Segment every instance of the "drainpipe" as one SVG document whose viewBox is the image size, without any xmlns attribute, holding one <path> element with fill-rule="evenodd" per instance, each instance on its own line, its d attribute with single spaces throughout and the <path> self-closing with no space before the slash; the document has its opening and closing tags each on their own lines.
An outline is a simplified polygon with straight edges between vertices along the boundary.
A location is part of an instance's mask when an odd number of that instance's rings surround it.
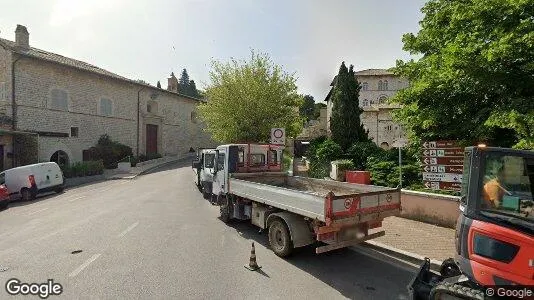
<svg viewBox="0 0 534 300">
<path fill-rule="evenodd" d="M 12 128 L 13 130 L 17 130 L 16 125 L 16 97 L 15 78 L 16 80 L 15 73 L 15 64 L 23 57 L 18 58 L 12 62 L 11 70 L 12 88 L 12 112 L 13 110 L 12 117 Z"/>
<path fill-rule="evenodd" d="M 140 134 L 140 128 L 139 130 L 140 124 L 140 92 L 144 90 L 145 88 L 145 86 L 144 86 L 138 91 L 137 102 L 137 143 L 136 152 L 136 156 L 139 157 L 139 148 L 140 142 L 139 144 Z"/>
<path fill-rule="evenodd" d="M 16 119 L 17 115 L 16 100 L 16 95 L 15 78 L 16 80 L 15 73 L 15 65 L 21 58 L 22 60 L 22 56 L 19 56 L 18 58 L 13 61 L 12 62 L 11 69 L 11 73 L 12 87 L 11 85 L 12 93 L 12 130 L 16 131 Z M 14 169 L 16 160 L 15 147 L 15 140 L 12 134 L 12 166 Z"/>
</svg>

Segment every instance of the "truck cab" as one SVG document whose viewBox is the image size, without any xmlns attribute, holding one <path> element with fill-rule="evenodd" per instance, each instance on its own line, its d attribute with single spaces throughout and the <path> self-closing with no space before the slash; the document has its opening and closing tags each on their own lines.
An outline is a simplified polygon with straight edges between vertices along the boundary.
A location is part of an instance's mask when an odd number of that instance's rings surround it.
<svg viewBox="0 0 534 300">
<path fill-rule="evenodd" d="M 209 199 L 212 194 L 213 178 L 214 172 L 214 168 L 216 153 L 215 149 L 198 148 L 197 152 L 197 156 L 192 163 L 192 167 L 195 173 L 195 183 L 200 191 L 202 192 L 205 199 Z"/>
</svg>

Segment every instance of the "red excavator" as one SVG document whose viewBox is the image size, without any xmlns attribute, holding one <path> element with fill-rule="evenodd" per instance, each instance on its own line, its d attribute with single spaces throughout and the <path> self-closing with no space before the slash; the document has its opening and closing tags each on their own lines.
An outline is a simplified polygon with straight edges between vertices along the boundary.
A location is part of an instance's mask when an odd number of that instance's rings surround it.
<svg viewBox="0 0 534 300">
<path fill-rule="evenodd" d="M 457 221 L 455 240 L 456 249 L 454 258 L 449 258 L 442 263 L 439 274 L 430 270 L 430 261 L 427 257 L 421 267 L 419 272 L 407 287 L 412 299 L 485 299 L 485 289 L 491 286 L 534 285 L 534 204 L 533 200 L 534 186 L 534 151 L 480 146 L 465 148 L 464 165 L 460 206 L 460 215 Z"/>
</svg>

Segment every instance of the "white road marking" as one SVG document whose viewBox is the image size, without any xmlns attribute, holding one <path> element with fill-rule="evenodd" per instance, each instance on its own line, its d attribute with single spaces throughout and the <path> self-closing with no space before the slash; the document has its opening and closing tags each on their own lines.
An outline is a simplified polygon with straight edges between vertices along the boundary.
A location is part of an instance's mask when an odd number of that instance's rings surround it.
<svg viewBox="0 0 534 300">
<path fill-rule="evenodd" d="M 48 208 L 45 208 L 35 211 L 32 212 L 27 215 L 32 215 L 36 214 L 40 212 L 42 212 L 46 210 L 48 210 Z"/>
<path fill-rule="evenodd" d="M 101 256 L 100 252 L 99 254 L 94 255 L 80 266 L 69 274 L 69 277 L 74 277 L 77 275 L 87 267 L 93 262 Z"/>
<path fill-rule="evenodd" d="M 118 235 L 118 237 L 122 237 L 126 235 L 126 234 L 140 224 L 138 223 L 140 222 L 137 222 L 131 225 L 126 229 Z"/>
<path fill-rule="evenodd" d="M 85 196 L 80 196 L 78 197 L 67 200 L 70 202 L 73 202 L 80 199 L 87 197 Z"/>
</svg>

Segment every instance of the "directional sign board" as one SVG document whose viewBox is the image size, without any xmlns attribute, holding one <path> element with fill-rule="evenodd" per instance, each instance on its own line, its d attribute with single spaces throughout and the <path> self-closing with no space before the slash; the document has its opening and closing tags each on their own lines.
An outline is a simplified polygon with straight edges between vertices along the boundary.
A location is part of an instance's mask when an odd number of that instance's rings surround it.
<svg viewBox="0 0 534 300">
<path fill-rule="evenodd" d="M 435 157 L 454 156 L 463 156 L 464 152 L 465 151 L 461 148 L 452 148 L 446 149 L 448 148 L 444 148 L 440 149 L 424 149 L 421 153 L 425 156 Z"/>
<path fill-rule="evenodd" d="M 429 189 L 442 190 L 462 191 L 461 190 L 461 183 L 445 182 L 424 181 L 424 186 Z"/>
<path fill-rule="evenodd" d="M 447 173 L 429 173 L 423 172 L 422 175 L 424 181 L 428 181 L 449 182 L 456 182 L 461 183 L 462 179 L 462 175 L 461 174 Z"/>
<path fill-rule="evenodd" d="M 435 165 L 427 165 L 423 166 L 423 172 L 445 173 L 448 173 L 463 174 L 463 166 L 459 165 L 460 166 L 455 166 Z"/>
<path fill-rule="evenodd" d="M 427 141 L 422 143 L 421 158 L 424 186 L 430 189 L 441 189 L 459 191 L 461 187 L 464 158 L 464 150 L 454 141 Z"/>
</svg>

